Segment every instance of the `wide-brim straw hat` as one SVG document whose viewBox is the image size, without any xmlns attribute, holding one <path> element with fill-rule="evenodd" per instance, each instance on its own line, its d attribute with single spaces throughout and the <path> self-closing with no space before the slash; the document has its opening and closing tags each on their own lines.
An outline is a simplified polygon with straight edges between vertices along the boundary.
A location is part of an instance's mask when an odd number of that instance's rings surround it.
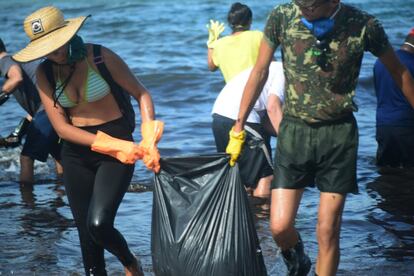
<svg viewBox="0 0 414 276">
<path fill-rule="evenodd" d="M 23 49 L 13 55 L 13 59 L 19 62 L 29 62 L 43 57 L 51 53 L 67 43 L 78 31 L 89 16 L 84 16 L 68 19 L 65 20 L 62 12 L 57 7 L 49 6 L 40 9 L 28 16 L 24 21 L 24 29 L 27 35 L 30 39 L 30 43 Z"/>
</svg>

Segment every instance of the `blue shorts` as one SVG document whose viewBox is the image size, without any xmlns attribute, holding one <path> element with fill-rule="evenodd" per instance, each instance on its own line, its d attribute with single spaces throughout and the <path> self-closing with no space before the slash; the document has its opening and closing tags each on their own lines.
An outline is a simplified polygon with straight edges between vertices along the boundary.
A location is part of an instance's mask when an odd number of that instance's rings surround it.
<svg viewBox="0 0 414 276">
<path fill-rule="evenodd" d="M 56 160 L 60 160 L 61 145 L 59 142 L 59 138 L 52 126 L 44 110 L 37 113 L 32 120 L 28 128 L 26 137 L 21 154 L 21 155 L 30 157 L 34 160 L 37 160 L 45 163 L 50 153 Z"/>
</svg>

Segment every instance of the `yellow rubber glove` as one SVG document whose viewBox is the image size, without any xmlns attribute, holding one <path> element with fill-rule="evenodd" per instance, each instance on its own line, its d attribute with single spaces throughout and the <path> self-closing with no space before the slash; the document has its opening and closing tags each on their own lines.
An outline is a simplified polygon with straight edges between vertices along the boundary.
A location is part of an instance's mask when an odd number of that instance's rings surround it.
<svg viewBox="0 0 414 276">
<path fill-rule="evenodd" d="M 241 152 L 243 145 L 245 141 L 246 134 L 244 130 L 238 133 L 233 130 L 234 127 L 230 130 L 229 135 L 229 142 L 226 148 L 226 153 L 230 154 L 230 166 L 234 166 Z"/>
<path fill-rule="evenodd" d="M 143 161 L 147 168 L 157 173 L 159 172 L 160 166 L 159 162 L 160 156 L 157 146 L 158 141 L 160 140 L 163 132 L 164 124 L 163 122 L 156 120 L 152 120 L 154 121 L 150 121 L 142 123 L 141 128 L 142 141 L 140 142 L 140 146 L 144 149 L 145 153 L 143 159 Z"/>
<path fill-rule="evenodd" d="M 212 44 L 218 39 L 220 35 L 224 30 L 225 28 L 224 23 L 220 23 L 219 21 L 210 20 L 210 24 L 207 24 L 206 26 L 208 30 L 209 34 L 207 45 L 208 48 L 212 48 Z"/>
<path fill-rule="evenodd" d="M 103 132 L 98 131 L 95 140 L 91 146 L 91 150 L 97 152 L 111 156 L 126 164 L 134 164 L 138 159 L 142 159 L 144 155 L 144 150 L 140 146 L 136 144 L 131 141 L 122 140 L 111 136 Z"/>
</svg>

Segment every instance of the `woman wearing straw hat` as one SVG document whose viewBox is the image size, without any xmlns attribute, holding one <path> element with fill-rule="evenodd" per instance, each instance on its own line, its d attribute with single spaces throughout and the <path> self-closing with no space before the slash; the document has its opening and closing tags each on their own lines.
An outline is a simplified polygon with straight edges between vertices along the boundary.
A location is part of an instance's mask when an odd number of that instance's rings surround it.
<svg viewBox="0 0 414 276">
<path fill-rule="evenodd" d="M 136 78 L 121 58 L 107 48 L 102 47 L 100 56 L 114 81 L 138 101 L 141 112 L 142 122 L 141 126 L 143 141 L 138 145 L 133 142 L 130 126 L 121 111 L 107 81 L 98 72 L 94 58 L 93 45 L 83 43 L 82 39 L 76 34 L 87 17 L 81 17 L 65 20 L 60 10 L 55 7 L 45 7 L 29 15 L 24 22 L 24 28 L 31 41 L 25 48 L 13 56 L 16 61 L 25 62 L 45 57 L 46 61 L 42 63 L 37 71 L 38 86 L 41 99 L 50 120 L 57 133 L 64 141 L 62 151 L 62 162 L 64 169 L 64 183 L 69 202 L 78 230 L 86 275 L 106 275 L 104 256 L 104 248 L 115 255 L 124 266 L 126 275 L 143 275 L 139 262 L 130 251 L 124 238 L 113 226 L 116 213 L 120 203 L 130 183 L 134 168 L 134 163 L 139 159 L 143 159 L 146 166 L 154 172 L 159 172 L 159 153 L 156 145 L 162 135 L 163 123 L 154 119 L 154 107 L 150 94 Z M 50 73 L 56 82 L 50 82 Z M 51 70 L 47 70 L 47 61 Z"/>
</svg>

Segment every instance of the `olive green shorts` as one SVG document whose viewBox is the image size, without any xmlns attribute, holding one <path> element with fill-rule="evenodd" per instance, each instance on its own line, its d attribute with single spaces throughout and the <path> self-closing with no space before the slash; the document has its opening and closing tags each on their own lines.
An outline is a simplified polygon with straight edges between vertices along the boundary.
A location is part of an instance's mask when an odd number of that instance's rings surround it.
<svg viewBox="0 0 414 276">
<path fill-rule="evenodd" d="M 356 170 L 358 139 L 358 131 L 356 121 L 352 114 L 348 117 L 337 121 L 312 124 L 308 124 L 301 119 L 285 116 L 282 121 L 280 127 L 275 156 L 274 177 L 272 184 L 272 189 L 278 188 L 295 189 L 299 189 L 316 185 L 321 192 L 328 192 L 344 194 L 349 193 L 358 193 L 358 187 L 356 181 Z"/>
</svg>

